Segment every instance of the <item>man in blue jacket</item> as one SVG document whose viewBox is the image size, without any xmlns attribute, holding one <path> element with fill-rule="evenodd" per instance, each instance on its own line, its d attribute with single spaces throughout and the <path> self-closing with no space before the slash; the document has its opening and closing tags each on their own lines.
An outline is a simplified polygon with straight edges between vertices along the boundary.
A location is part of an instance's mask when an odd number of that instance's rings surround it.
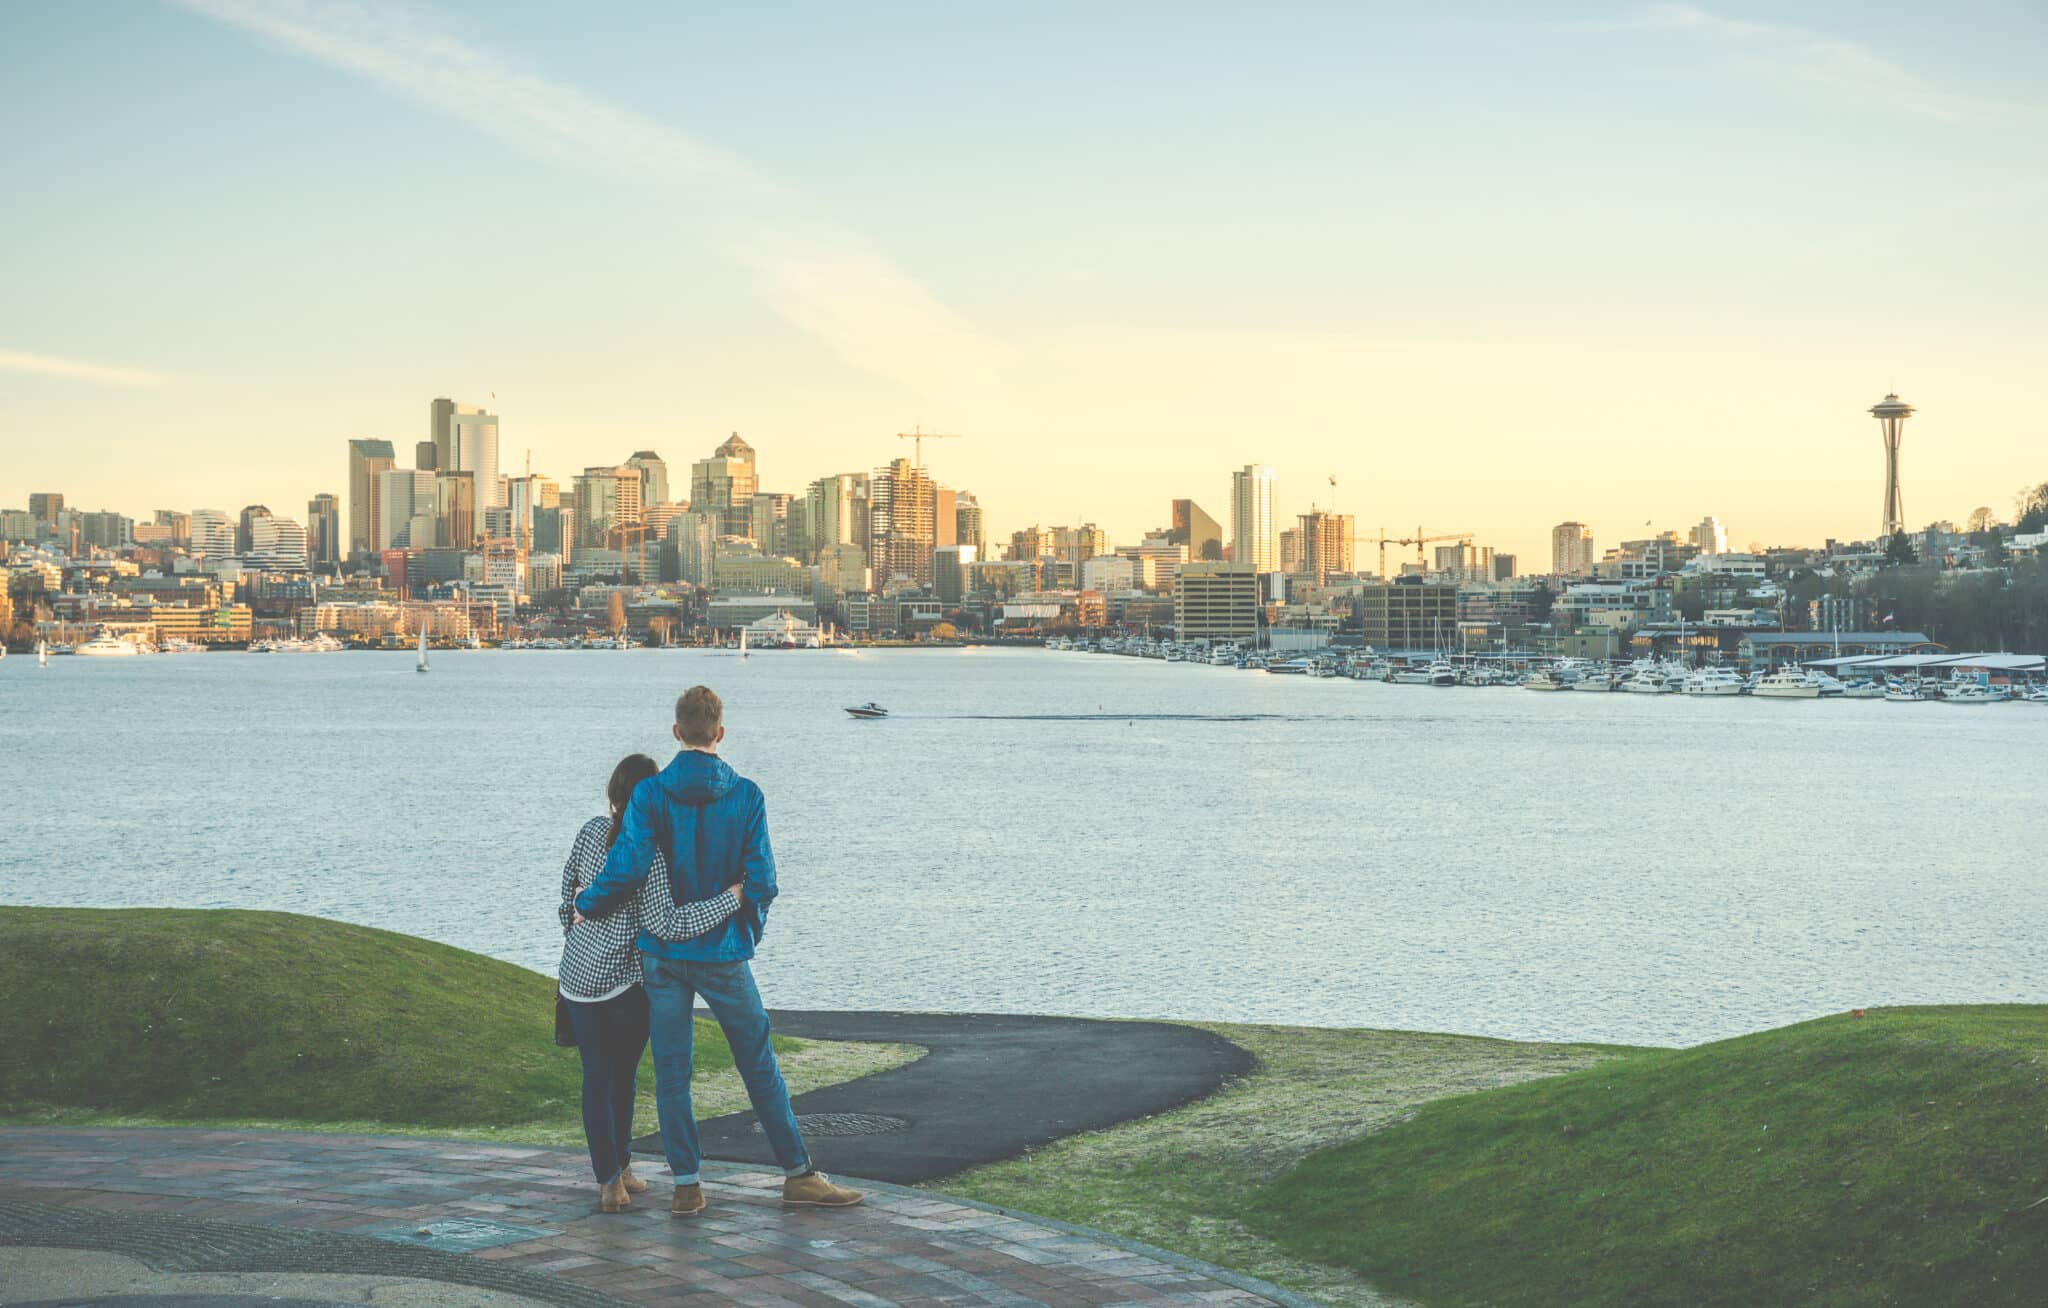
<svg viewBox="0 0 2048 1308">
<path fill-rule="evenodd" d="M 771 1043 L 769 1021 L 748 966 L 777 890 L 762 791 L 716 756 L 724 734 L 721 700 L 710 688 L 696 685 L 678 698 L 674 734 L 682 748 L 666 768 L 636 787 L 603 871 L 575 900 L 576 911 L 587 917 L 606 913 L 637 892 L 650 873 L 657 849 L 667 862 L 676 903 L 710 898 L 737 880 L 744 882 L 741 908 L 718 928 L 687 940 L 663 940 L 642 928 L 637 941 L 650 1011 L 661 1139 L 675 1180 L 671 1214 L 694 1218 L 706 1209 L 700 1182 L 700 1143 L 691 1098 L 694 1002 L 700 995 L 720 1025 L 774 1155 L 785 1173 L 783 1204 L 798 1207 L 842 1207 L 860 1203 L 863 1193 L 834 1185 L 812 1167 Z"/>
</svg>

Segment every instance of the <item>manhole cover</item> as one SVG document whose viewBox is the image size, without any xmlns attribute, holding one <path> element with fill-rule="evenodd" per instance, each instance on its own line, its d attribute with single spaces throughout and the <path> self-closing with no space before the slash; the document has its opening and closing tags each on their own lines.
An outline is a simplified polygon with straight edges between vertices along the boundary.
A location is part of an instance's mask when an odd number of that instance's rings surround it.
<svg viewBox="0 0 2048 1308">
<path fill-rule="evenodd" d="M 560 1235 L 559 1231 L 518 1225 L 479 1218 L 453 1218 L 433 1221 L 425 1224 L 415 1223 L 388 1226 L 366 1232 L 376 1238 L 461 1253 Z"/>
<path fill-rule="evenodd" d="M 905 1129 L 910 1124 L 907 1120 L 885 1115 L 854 1113 L 798 1114 L 795 1120 L 805 1135 L 819 1137 L 843 1137 L 884 1134 Z M 751 1129 L 756 1133 L 763 1133 L 758 1121 Z"/>
</svg>

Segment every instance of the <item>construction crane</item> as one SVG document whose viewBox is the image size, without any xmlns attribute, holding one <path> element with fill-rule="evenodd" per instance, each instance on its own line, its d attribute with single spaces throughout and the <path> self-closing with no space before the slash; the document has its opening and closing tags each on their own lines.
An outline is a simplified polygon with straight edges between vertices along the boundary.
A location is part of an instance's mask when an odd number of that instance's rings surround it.
<svg viewBox="0 0 2048 1308">
<path fill-rule="evenodd" d="M 1417 564 L 1426 568 L 1424 547 L 1429 544 L 1447 541 L 1471 542 L 1476 534 L 1464 532 L 1426 535 L 1419 525 L 1415 536 L 1410 538 L 1389 538 L 1382 527 L 1377 540 L 1379 551 L 1379 575 L 1383 580 L 1387 578 L 1386 565 L 1386 548 L 1389 543 L 1401 546 L 1415 545 L 1417 552 Z"/>
<path fill-rule="evenodd" d="M 921 444 L 923 439 L 962 439 L 962 433 L 926 433 L 919 427 L 910 433 L 897 433 L 898 439 L 910 439 L 914 440 L 915 462 L 920 471 L 923 467 Z"/>
</svg>

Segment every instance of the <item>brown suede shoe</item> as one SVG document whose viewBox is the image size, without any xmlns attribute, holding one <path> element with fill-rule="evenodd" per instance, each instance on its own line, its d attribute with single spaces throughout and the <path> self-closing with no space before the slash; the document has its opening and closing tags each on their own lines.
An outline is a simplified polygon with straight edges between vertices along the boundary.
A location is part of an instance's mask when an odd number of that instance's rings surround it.
<svg viewBox="0 0 2048 1308">
<path fill-rule="evenodd" d="M 599 1210 L 604 1213 L 616 1213 L 626 1210 L 630 1205 L 630 1199 L 624 1186 L 616 1179 L 600 1187 Z"/>
<path fill-rule="evenodd" d="M 649 1188 L 647 1183 L 635 1176 L 631 1169 L 630 1162 L 622 1170 L 618 1179 L 629 1194 L 638 1194 L 646 1192 Z"/>
<path fill-rule="evenodd" d="M 783 1189 L 782 1202 L 787 1207 L 846 1207 L 860 1204 L 864 1198 L 863 1192 L 834 1185 L 825 1174 L 815 1171 L 802 1176 L 786 1178 Z"/>
<path fill-rule="evenodd" d="M 674 1188 L 671 1205 L 671 1215 L 679 1217 L 697 1217 L 705 1211 L 707 1205 L 700 1184 L 693 1183 L 685 1185 L 678 1185 Z"/>
</svg>

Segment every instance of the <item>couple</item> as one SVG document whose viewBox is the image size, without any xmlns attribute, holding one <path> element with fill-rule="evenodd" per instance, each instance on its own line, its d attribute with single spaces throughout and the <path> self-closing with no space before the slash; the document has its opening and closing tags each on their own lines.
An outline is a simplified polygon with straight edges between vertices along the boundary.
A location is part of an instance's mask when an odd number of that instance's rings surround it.
<svg viewBox="0 0 2048 1308">
<path fill-rule="evenodd" d="M 724 735 L 721 700 L 709 687 L 695 686 L 678 698 L 673 732 L 682 749 L 665 769 L 640 754 L 619 763 L 608 786 L 610 814 L 584 824 L 564 868 L 559 915 L 566 936 L 558 980 L 583 1065 L 583 1118 L 603 1213 L 623 1211 L 647 1186 L 630 1171 L 630 1150 L 638 1065 L 652 1035 L 661 1139 L 675 1182 L 670 1213 L 685 1218 L 703 1214 L 699 1140 L 690 1094 L 694 1002 L 700 995 L 722 1029 L 763 1130 L 784 1173 L 783 1204 L 795 1207 L 845 1207 L 861 1202 L 862 1193 L 837 1186 L 812 1167 L 770 1041 L 770 1025 L 748 965 L 777 889 L 761 790 L 716 756 Z"/>
</svg>

